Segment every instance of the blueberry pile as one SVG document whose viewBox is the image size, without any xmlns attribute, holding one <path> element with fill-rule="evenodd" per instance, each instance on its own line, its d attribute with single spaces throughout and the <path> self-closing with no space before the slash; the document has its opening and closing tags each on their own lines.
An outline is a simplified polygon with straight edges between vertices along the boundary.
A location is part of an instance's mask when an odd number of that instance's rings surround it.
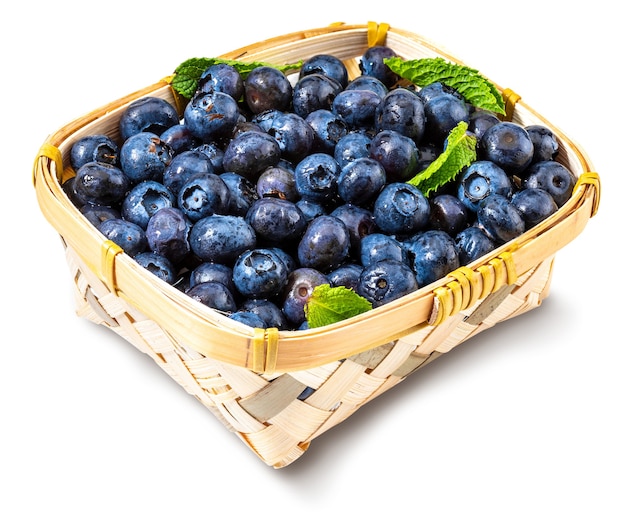
<svg viewBox="0 0 626 527">
<path fill-rule="evenodd" d="M 472 105 L 455 90 L 438 81 L 419 88 L 404 82 L 383 63 L 395 51 L 385 46 L 370 47 L 361 57 L 359 77 L 350 80 L 345 65 L 333 55 L 322 54 L 306 59 L 300 72 L 289 77 L 279 69 L 265 65 L 254 68 L 245 79 L 233 65 L 215 64 L 206 69 L 181 118 L 169 102 L 149 95 L 131 103 L 120 117 L 118 142 L 105 135 L 89 135 L 74 142 L 70 161 L 76 175 L 64 184 L 64 190 L 87 219 L 148 271 L 202 303 L 250 326 L 288 330 L 306 329 L 305 305 L 317 285 L 348 287 L 378 307 L 429 284 L 515 238 L 556 211 L 572 194 L 576 177 L 556 159 L 560 147 L 554 132 L 542 125 L 521 126 Z M 427 196 L 408 181 L 431 164 L 444 150 L 449 132 L 462 120 L 477 140 L 477 159 L 449 182 Z"/>
</svg>

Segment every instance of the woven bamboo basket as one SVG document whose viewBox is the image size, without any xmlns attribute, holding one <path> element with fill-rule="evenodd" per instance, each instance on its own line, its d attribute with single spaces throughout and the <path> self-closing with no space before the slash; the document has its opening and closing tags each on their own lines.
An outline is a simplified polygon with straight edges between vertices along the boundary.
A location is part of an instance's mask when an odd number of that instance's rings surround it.
<svg viewBox="0 0 626 527">
<path fill-rule="evenodd" d="M 601 182 L 581 148 L 528 106 L 511 89 L 501 89 L 506 103 L 506 119 L 525 125 L 546 124 L 557 134 L 560 145 L 559 160 L 579 178 L 571 198 L 550 218 L 486 256 L 432 284 L 391 303 L 345 321 L 316 329 L 293 331 L 249 328 L 203 305 L 147 272 L 88 222 L 66 196 L 61 185 L 73 175 L 68 158 L 72 143 L 83 136 L 100 133 L 119 139 L 117 127 L 120 114 L 132 101 L 147 95 L 164 98 L 183 110 L 183 103 L 170 87 L 171 76 L 71 122 L 48 138 L 34 160 L 34 186 L 41 211 L 61 237 L 75 291 L 77 315 L 109 328 L 149 356 L 170 376 L 216 416 L 269 466 L 281 469 L 298 459 L 316 437 L 348 418 L 356 410 L 462 342 L 497 323 L 538 307 L 548 294 L 555 253 L 579 235 L 598 208 Z M 275 63 L 293 63 L 319 53 L 331 53 L 343 59 L 354 77 L 358 74 L 358 60 L 368 45 L 387 44 L 403 58 L 441 57 L 454 62 L 462 62 L 419 35 L 383 24 L 368 23 L 359 25 L 340 24 L 283 35 L 228 53 L 222 58 Z M 303 401 L 297 398 L 307 387 L 313 393 Z"/>
</svg>

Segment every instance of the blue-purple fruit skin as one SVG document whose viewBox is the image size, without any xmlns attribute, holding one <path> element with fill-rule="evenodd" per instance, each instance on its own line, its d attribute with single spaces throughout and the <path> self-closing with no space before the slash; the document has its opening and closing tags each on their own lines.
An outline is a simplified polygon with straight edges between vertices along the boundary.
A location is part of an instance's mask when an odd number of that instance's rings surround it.
<svg viewBox="0 0 626 527">
<path fill-rule="evenodd" d="M 116 244 L 127 254 L 132 257 L 148 249 L 148 242 L 145 231 L 136 224 L 123 219 L 118 219 L 114 218 L 105 221 L 100 224 L 98 228 L 105 237 Z"/>
<path fill-rule="evenodd" d="M 444 231 L 434 230 L 427 230 L 410 238 L 404 243 L 419 285 L 422 287 L 438 280 L 459 267 L 459 255 L 453 238 Z"/>
<path fill-rule="evenodd" d="M 297 251 L 297 257 L 302 267 L 310 267 L 326 273 L 339 266 L 347 259 L 350 249 L 350 234 L 347 227 L 341 219 L 330 215 L 322 215 L 310 221 L 298 244 Z"/>
</svg>

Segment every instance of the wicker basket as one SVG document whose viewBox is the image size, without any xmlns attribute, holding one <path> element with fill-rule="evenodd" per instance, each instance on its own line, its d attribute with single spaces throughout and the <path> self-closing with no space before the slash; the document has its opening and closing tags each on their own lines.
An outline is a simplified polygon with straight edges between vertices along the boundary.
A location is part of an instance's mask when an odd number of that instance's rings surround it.
<svg viewBox="0 0 626 527">
<path fill-rule="evenodd" d="M 69 200 L 60 185 L 73 175 L 68 156 L 73 142 L 84 136 L 100 132 L 119 139 L 117 125 L 121 112 L 134 100 L 149 95 L 165 98 L 182 110 L 184 102 L 175 97 L 168 78 L 81 117 L 50 136 L 35 158 L 34 184 L 41 211 L 61 236 L 75 288 L 78 315 L 110 328 L 158 363 L 181 386 L 200 401 L 267 464 L 276 468 L 287 466 L 302 455 L 314 438 L 348 418 L 357 409 L 460 343 L 499 322 L 539 306 L 548 293 L 554 254 L 581 233 L 587 222 L 597 211 L 600 193 L 599 179 L 581 148 L 521 101 L 512 90 L 503 90 L 509 120 L 523 124 L 545 124 L 557 133 L 560 144 L 559 160 L 579 178 L 572 197 L 552 217 L 469 266 L 458 269 L 450 275 L 403 298 L 343 322 L 305 332 L 252 329 L 206 307 L 146 271 L 94 228 Z M 358 60 L 367 46 L 385 43 L 405 58 L 439 57 L 461 62 L 419 36 L 384 24 L 338 25 L 284 35 L 228 53 L 224 58 L 289 64 L 319 53 L 331 53 L 343 59 L 354 77 L 358 72 Z M 315 391 L 303 401 L 297 398 L 307 387 Z"/>
</svg>

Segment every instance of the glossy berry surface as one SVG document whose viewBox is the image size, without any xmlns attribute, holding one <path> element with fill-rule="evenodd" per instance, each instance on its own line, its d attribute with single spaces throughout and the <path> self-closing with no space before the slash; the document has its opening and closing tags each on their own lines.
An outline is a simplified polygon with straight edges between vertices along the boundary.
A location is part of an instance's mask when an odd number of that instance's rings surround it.
<svg viewBox="0 0 626 527">
<path fill-rule="evenodd" d="M 215 63 L 208 67 L 201 75 L 198 81 L 197 91 L 202 92 L 218 91 L 228 94 L 236 101 L 242 98 L 244 91 L 244 82 L 242 77 L 238 70 L 233 66 L 225 63 Z"/>
<path fill-rule="evenodd" d="M 427 230 L 412 237 L 404 243 L 419 286 L 422 287 L 438 280 L 459 267 L 459 254 L 454 239 L 444 231 L 434 230 Z"/>
<path fill-rule="evenodd" d="M 507 242 L 521 235 L 526 229 L 525 223 L 519 210 L 512 204 L 510 199 L 499 194 L 493 194 L 481 201 L 477 214 L 477 219 L 480 226 L 498 243 L 502 243 Z"/>
<path fill-rule="evenodd" d="M 224 152 L 223 163 L 224 170 L 228 172 L 234 172 L 245 176 L 255 181 L 259 174 L 269 167 L 277 164 L 281 157 L 281 149 L 279 143 L 269 133 L 249 131 L 238 135 L 230 141 Z"/>
<path fill-rule="evenodd" d="M 344 63 L 336 56 L 328 54 L 317 54 L 305 60 L 300 71 L 300 77 L 314 73 L 324 75 L 333 79 L 339 83 L 343 89 L 346 87 L 349 81 L 348 71 Z"/>
<path fill-rule="evenodd" d="M 393 130 L 405 136 L 411 138 L 417 145 L 422 139 L 426 126 L 426 116 L 423 103 L 415 91 L 409 90 L 405 88 L 399 87 L 388 92 L 376 108 L 375 125 L 377 131 L 386 130 Z"/>
<path fill-rule="evenodd" d="M 576 180 L 569 169 L 557 161 L 543 161 L 531 165 L 527 171 L 523 174 L 523 186 L 526 188 L 540 188 L 547 191 L 551 195 L 558 207 L 563 206 L 572 195 Z"/>
<path fill-rule="evenodd" d="M 411 184 L 396 182 L 388 185 L 382 189 L 375 202 L 373 208 L 374 219 L 381 232 L 388 234 L 412 234 L 427 226 L 430 215 L 430 204 L 421 191 Z"/>
<path fill-rule="evenodd" d="M 253 228 L 242 217 L 226 215 L 213 215 L 201 219 L 193 225 L 189 237 L 191 249 L 198 258 L 203 261 L 209 261 L 231 265 L 241 253 L 256 246 L 256 234 Z"/>
<path fill-rule="evenodd" d="M 230 205 L 230 190 L 226 184 L 220 176 L 210 173 L 198 173 L 191 177 L 182 185 L 177 197 L 177 206 L 192 222 L 196 222 L 202 218 L 214 214 L 228 214 Z"/>
<path fill-rule="evenodd" d="M 132 257 L 148 249 L 148 242 L 145 231 L 135 223 L 122 219 L 110 219 L 101 223 L 98 228 L 105 237 L 115 243 L 127 254 Z"/>
<path fill-rule="evenodd" d="M 371 140 L 369 151 L 369 156 L 379 162 L 385 170 L 386 176 L 388 181 L 406 181 L 417 174 L 418 158 L 419 156 L 418 149 L 414 141 L 410 138 L 392 130 L 384 130 L 377 133 Z"/>
<path fill-rule="evenodd" d="M 289 81 L 283 72 L 271 66 L 260 66 L 253 69 L 248 75 L 244 83 L 244 98 L 248 108 L 252 113 L 257 114 L 267 110 L 273 109 L 281 111 L 285 111 L 290 109 L 293 89 Z"/>
<path fill-rule="evenodd" d="M 159 135 L 172 126 L 178 124 L 180 120 L 176 110 L 173 105 L 166 101 L 157 97 L 147 96 L 136 100 L 130 103 L 128 107 L 123 111 L 119 121 L 119 130 L 123 141 L 136 134 L 143 132 L 149 132 Z"/>
<path fill-rule="evenodd" d="M 333 155 L 338 142 L 351 131 L 348 123 L 344 120 L 342 116 L 328 109 L 320 108 L 309 113 L 305 119 L 313 131 L 313 141 L 311 153 L 325 153 Z"/>
<path fill-rule="evenodd" d="M 270 248 L 255 248 L 243 252 L 236 260 L 233 266 L 233 281 L 240 294 L 247 298 L 270 298 L 279 294 L 285 287 L 288 274 L 288 269 L 280 255 Z"/>
<path fill-rule="evenodd" d="M 151 180 L 141 181 L 128 192 L 123 201 L 121 207 L 121 214 L 123 218 L 136 224 L 146 230 L 149 219 L 160 209 L 166 207 L 172 207 L 176 205 L 176 200 L 173 194 L 161 183 Z"/>
<path fill-rule="evenodd" d="M 482 158 L 494 162 L 509 174 L 517 174 L 523 171 L 529 166 L 532 161 L 534 153 L 534 147 L 529 135 L 525 128 L 518 124 L 512 122 L 504 121 L 496 124 L 488 128 L 483 134 L 479 146 Z"/>
<path fill-rule="evenodd" d="M 217 310 L 226 314 L 232 313 L 237 310 L 237 304 L 235 299 L 229 288 L 218 282 L 203 282 L 188 290 L 186 294 L 195 300 L 209 307 Z"/>
<path fill-rule="evenodd" d="M 119 146 L 109 136 L 101 134 L 97 134 L 84 137 L 77 140 L 72 146 L 70 152 L 70 164 L 75 171 L 83 165 L 89 162 L 95 162 L 106 163 L 117 166 L 119 157 Z"/>
<path fill-rule="evenodd" d="M 72 181 L 73 191 L 77 199 L 83 204 L 106 205 L 119 205 L 125 196 L 131 185 L 131 181 L 125 173 L 119 168 L 108 163 L 90 162 L 80 167 Z"/>
<path fill-rule="evenodd" d="M 511 199 L 512 204 L 518 209 L 525 223 L 527 229 L 536 225 L 556 212 L 558 207 L 551 194 L 547 191 L 541 188 L 527 188 L 519 191 L 514 194 Z"/>
<path fill-rule="evenodd" d="M 134 260 L 147 270 L 153 274 L 158 278 L 169 284 L 173 284 L 177 277 L 176 267 L 169 259 L 162 255 L 150 251 L 137 254 L 134 256 Z"/>
<path fill-rule="evenodd" d="M 294 112 L 304 118 L 313 111 L 321 109 L 331 110 L 333 101 L 337 95 L 342 91 L 342 86 L 334 79 L 323 74 L 317 73 L 313 73 L 300 78 L 293 88 L 293 92 L 292 103 Z"/>
<path fill-rule="evenodd" d="M 457 189 L 457 197 L 466 208 L 471 211 L 476 212 L 482 200 L 493 194 L 499 194 L 509 198 L 513 191 L 513 186 L 511 181 L 504 170 L 494 162 L 486 160 L 481 160 L 473 163 L 461 173 Z"/>
<path fill-rule="evenodd" d="M 297 251 L 297 258 L 301 266 L 313 268 L 325 273 L 343 264 L 347 257 L 350 249 L 350 233 L 347 227 L 339 218 L 329 215 L 322 215 L 310 221 L 298 244 Z"/>
<path fill-rule="evenodd" d="M 411 268 L 406 264 L 396 260 L 388 260 L 379 261 L 371 264 L 364 269 L 360 276 L 358 284 L 356 289 L 359 294 L 371 302 L 373 307 L 377 307 L 386 304 L 418 289 L 418 282 Z"/>
<path fill-rule="evenodd" d="M 325 274 L 315 268 L 299 267 L 290 273 L 288 277 L 281 301 L 281 308 L 286 318 L 291 325 L 298 327 L 306 321 L 305 307 L 315 288 L 316 287 L 323 284 L 329 284 L 329 281 Z"/>
<path fill-rule="evenodd" d="M 184 122 L 194 136 L 205 142 L 209 142 L 231 134 L 239 118 L 239 108 L 236 101 L 230 95 L 216 91 L 200 92 L 195 95 L 186 106 L 184 112 Z"/>
<path fill-rule="evenodd" d="M 388 88 L 392 87 L 399 79 L 399 76 L 395 73 L 385 64 L 384 59 L 397 56 L 396 52 L 391 48 L 383 45 L 369 47 L 363 54 L 359 63 L 360 74 L 375 77 L 380 81 Z"/>
<path fill-rule="evenodd" d="M 377 161 L 368 157 L 362 157 L 348 163 L 341 169 L 337 182 L 337 190 L 339 195 L 345 202 L 357 205 L 364 204 L 368 204 L 374 200 L 387 182 L 386 173 L 382 165 Z"/>
<path fill-rule="evenodd" d="M 405 263 L 409 263 L 408 256 L 404 245 L 393 236 L 382 233 L 372 233 L 361 239 L 360 252 L 360 261 L 363 266 L 368 266 L 382 260 L 393 260 Z"/>
<path fill-rule="evenodd" d="M 276 197 L 269 196 L 260 198 L 254 202 L 248 211 L 245 218 L 254 230 L 259 238 L 267 241 L 281 243 L 288 241 L 299 239 L 307 225 L 305 216 L 295 203 Z"/>
<path fill-rule="evenodd" d="M 190 252 L 189 234 L 191 227 L 191 223 L 181 211 L 173 206 L 160 209 L 151 216 L 146 229 L 146 233 L 147 239 L 150 249 L 154 252 L 164 256 L 174 263 L 182 261 Z"/>
<path fill-rule="evenodd" d="M 162 141 L 158 135 L 150 132 L 141 132 L 130 137 L 124 142 L 120 150 L 119 162 L 122 169 L 133 184 L 146 180 L 163 181 L 164 170 L 170 165 L 174 156 L 173 152 L 169 146 Z"/>
<path fill-rule="evenodd" d="M 496 244 L 492 238 L 488 236 L 484 230 L 474 225 L 464 229 L 455 236 L 455 243 L 459 258 L 460 265 L 466 265 L 489 253 L 496 248 Z"/>
</svg>

